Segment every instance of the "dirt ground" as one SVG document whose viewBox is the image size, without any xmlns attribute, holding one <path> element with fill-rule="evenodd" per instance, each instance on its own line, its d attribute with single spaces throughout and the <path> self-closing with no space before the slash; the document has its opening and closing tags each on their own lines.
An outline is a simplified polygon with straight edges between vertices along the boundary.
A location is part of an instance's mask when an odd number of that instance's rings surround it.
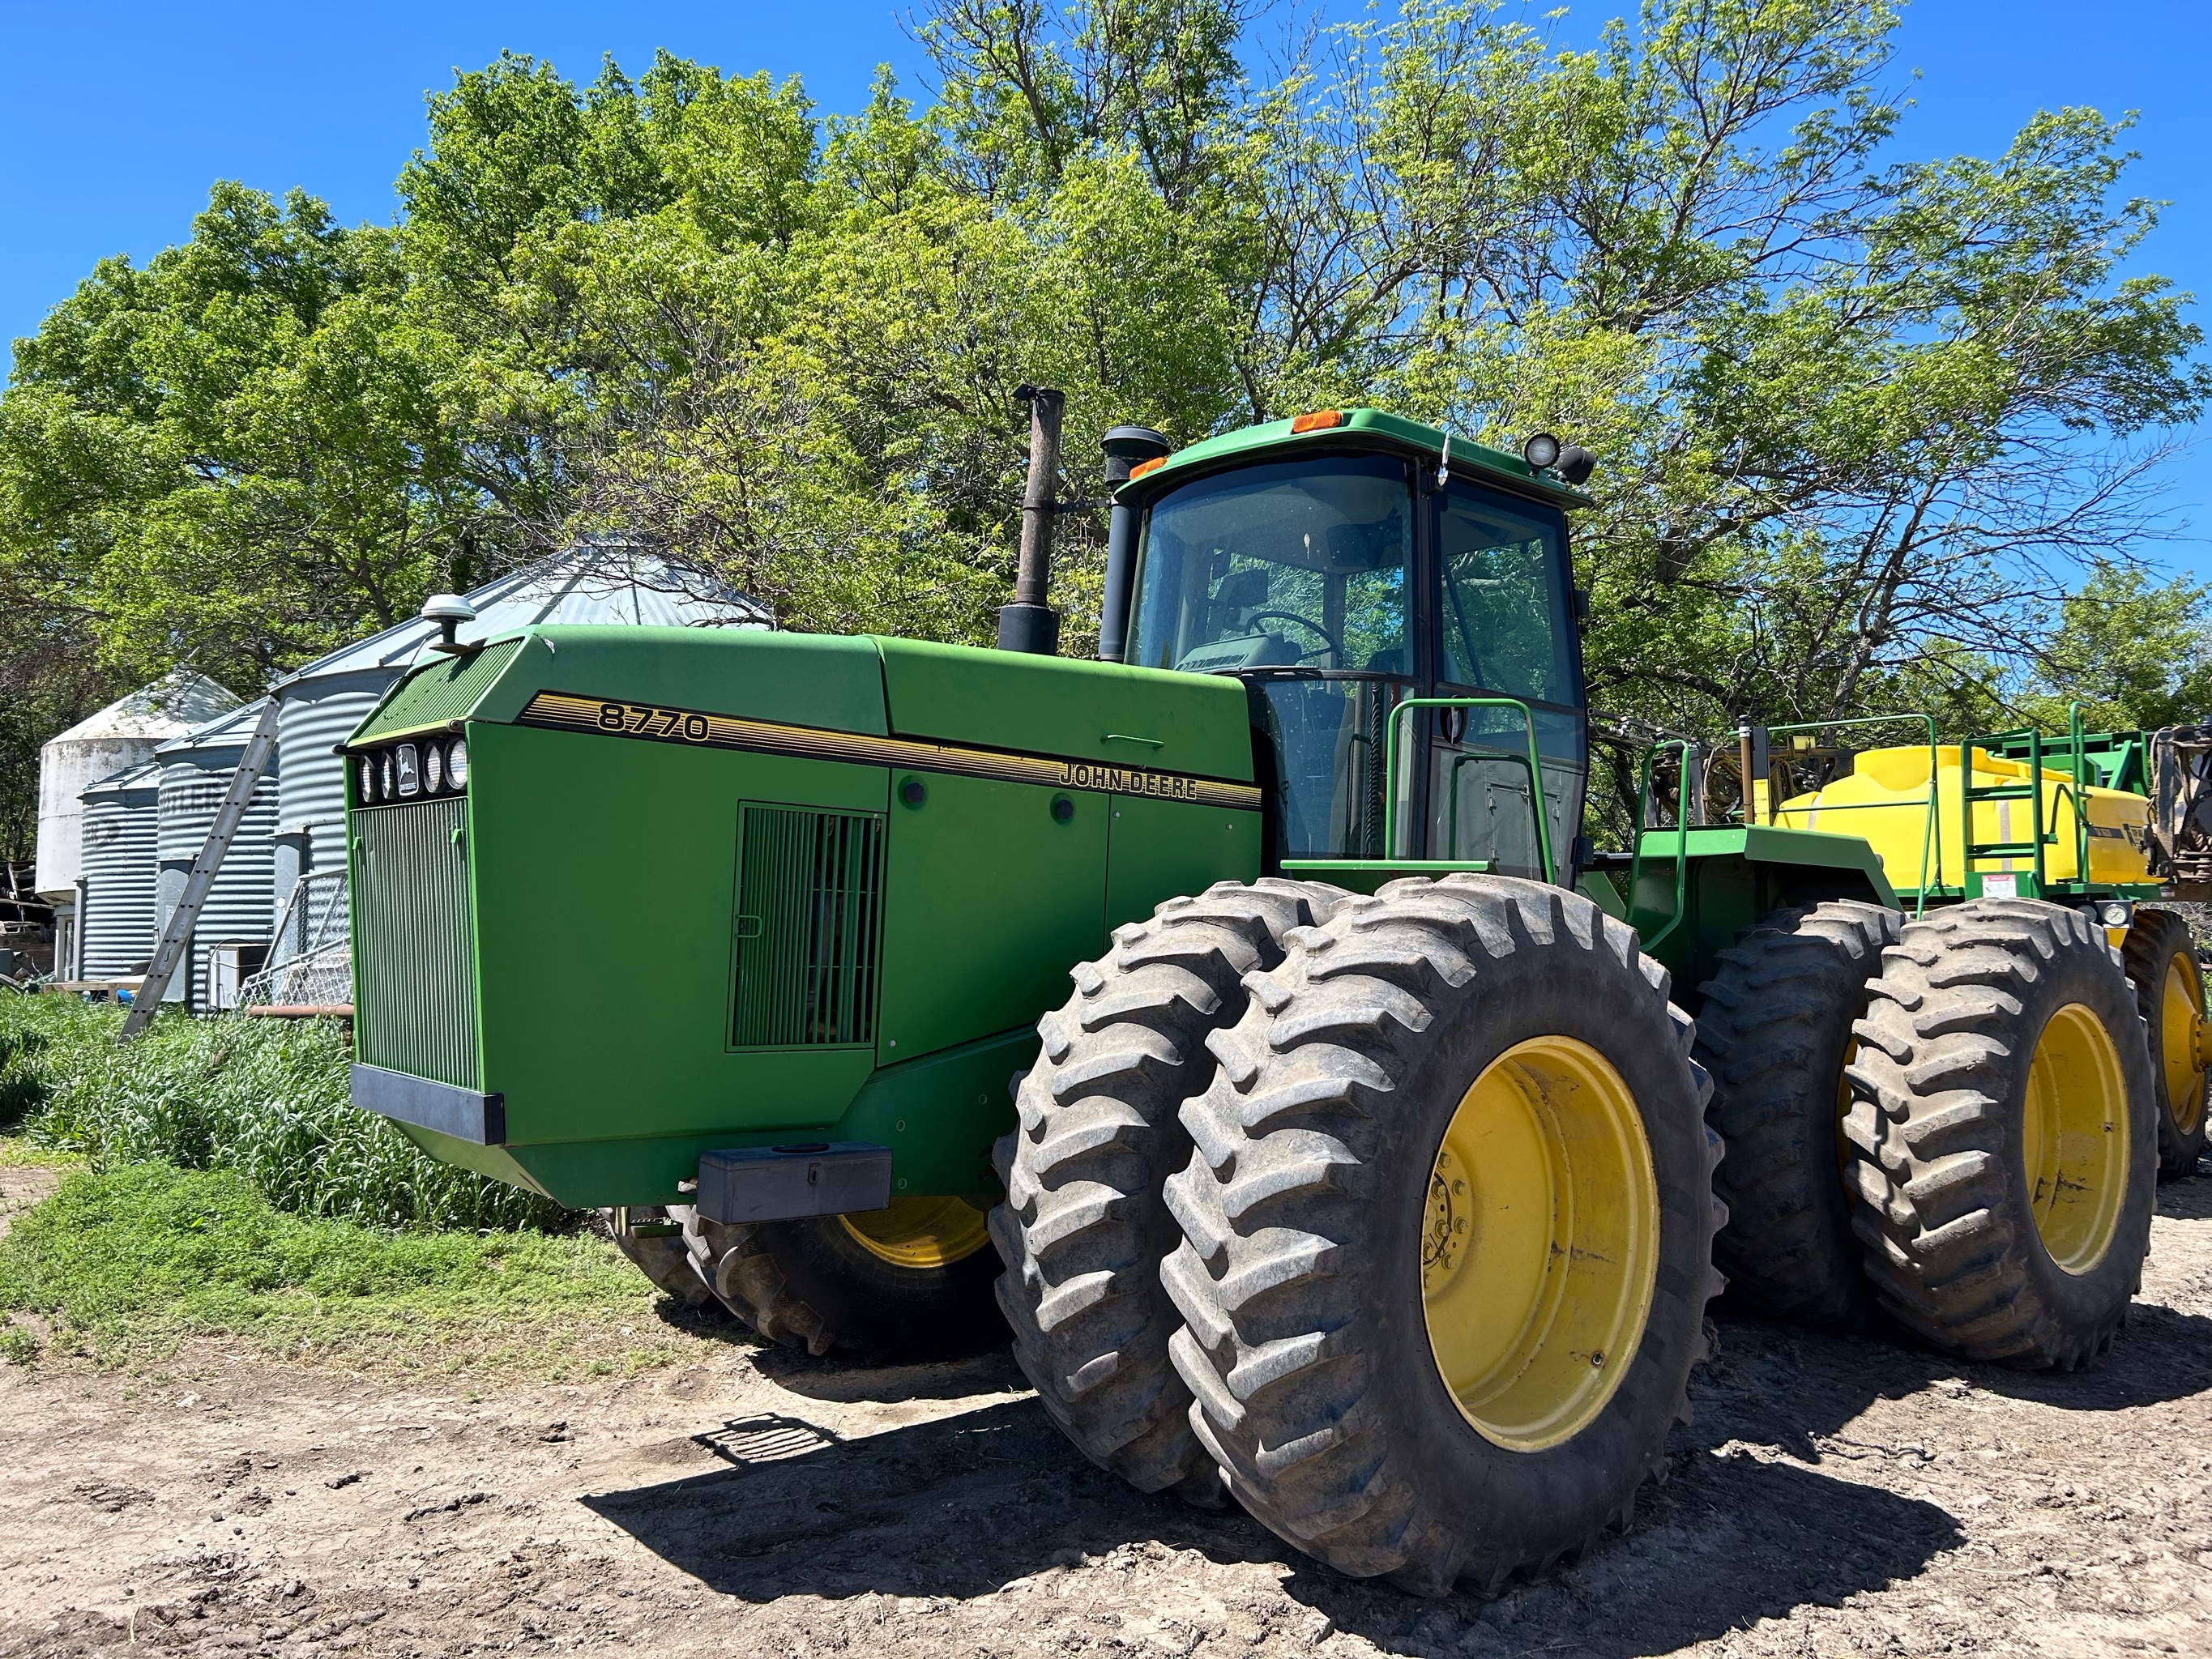
<svg viewBox="0 0 2212 1659">
<path fill-rule="evenodd" d="M 696 1339 L 694 1363 L 591 1385 L 400 1381 L 200 1350 L 142 1375 L 0 1366 L 0 1656 L 121 1651 L 420 1656 L 616 1650 L 659 1656 L 1320 1655 L 1472 1655 L 2212 1654 L 2212 1178 L 2165 1188 L 2142 1300 L 2112 1357 L 2084 1376 L 2024 1376 L 1969 1367 L 1885 1341 L 1844 1342 L 1724 1320 L 1722 1357 L 1693 1383 L 1697 1423 L 1676 1432 L 1668 1482 L 1644 1493 L 1633 1528 L 1572 1568 L 1497 1598 L 1422 1601 L 1312 1565 L 1237 1513 L 1210 1515 L 1133 1493 L 1074 1455 L 999 1356 L 930 1367 L 866 1370 Z M 0 1209 L 32 1195 L 10 1181 Z"/>
</svg>

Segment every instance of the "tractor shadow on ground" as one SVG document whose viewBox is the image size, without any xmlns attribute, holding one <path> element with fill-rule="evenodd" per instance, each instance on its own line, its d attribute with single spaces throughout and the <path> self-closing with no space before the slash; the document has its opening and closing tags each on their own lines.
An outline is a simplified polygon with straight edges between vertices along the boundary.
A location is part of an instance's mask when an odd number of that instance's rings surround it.
<svg viewBox="0 0 2212 1659">
<path fill-rule="evenodd" d="M 692 1440 L 722 1466 L 690 1477 L 589 1496 L 586 1506 L 713 1591 L 757 1604 L 790 1595 L 984 1597 L 1018 1579 L 1069 1568 L 1085 1576 L 1081 1603 L 1140 1620 L 1171 1593 L 1146 1589 L 1146 1563 L 1178 1553 L 1262 1567 L 1291 1599 L 1390 1653 L 1427 1659 L 1546 1650 L 1613 1659 L 1665 1651 L 1913 1577 L 1965 1537 L 1947 1510 L 1857 1479 L 1872 1459 L 1897 1460 L 1908 1473 L 1931 1448 L 1887 1443 L 1853 1423 L 1875 1402 L 1934 1389 L 1984 1391 L 2070 1411 L 2112 1411 L 2182 1398 L 2212 1387 L 2212 1319 L 2141 1301 L 2112 1351 L 2087 1371 L 2060 1375 L 1960 1364 L 1890 1329 L 1841 1338 L 1723 1316 L 1718 1357 L 1692 1379 L 1697 1419 L 1669 1443 L 1670 1480 L 1640 1494 L 1632 1531 L 1601 1541 L 1579 1563 L 1486 1601 L 1469 1593 L 1425 1602 L 1378 1582 L 1349 1580 L 1301 1556 L 1235 1510 L 1212 1514 L 1138 1492 L 1091 1465 L 1066 1443 L 1035 1399 L 1024 1395 L 850 1442 L 807 1420 L 803 1402 L 969 1399 L 1023 1386 L 1003 1348 L 925 1365 L 870 1366 L 760 1348 L 754 1362 L 799 1408 L 731 1422 Z M 2181 1221 L 2212 1220 L 2212 1182 L 2169 1184 L 2159 1194 L 2162 1214 Z"/>
<path fill-rule="evenodd" d="M 2212 1319 L 2139 1300 L 2108 1353 L 2079 1372 L 2027 1371 L 1959 1360 L 1927 1347 L 1893 1326 L 1850 1337 L 1802 1331 L 1746 1318 L 1722 1318 L 1719 1356 L 1692 1376 L 1690 1392 L 1698 1413 L 1694 1426 L 1677 1435 L 1708 1449 L 1735 1440 L 1777 1445 L 1794 1457 L 1814 1462 L 1834 1449 L 1827 1442 L 1879 1400 L 1900 1400 L 1927 1390 L 1978 1391 L 2068 1411 L 2112 1412 L 2185 1399 L 2212 1389 Z"/>
<path fill-rule="evenodd" d="M 2212 1220 L 2212 1180 L 2204 1179 L 2209 1167 L 2201 1161 L 2197 1177 L 2172 1180 L 2162 1182 L 2157 1189 L 2157 1212 L 2161 1218 L 2187 1221 Z"/>
<path fill-rule="evenodd" d="M 2109 1351 L 2080 1371 L 2022 1370 L 1996 1364 L 1970 1363 L 1941 1353 L 1886 1318 L 1860 1335 L 1835 1335 L 1796 1329 L 1721 1310 L 1718 1357 L 1692 1376 L 1691 1394 L 1700 1413 L 1692 1434 L 1698 1444 L 1713 1448 L 1734 1439 L 1778 1445 L 1796 1458 L 1816 1462 L 1826 1440 L 1881 1399 L 1899 1400 L 1929 1389 L 1975 1390 L 2068 1411 L 2113 1412 L 2185 1399 L 2212 1389 L 2212 1318 L 2138 1297 Z M 2160 1213 L 2168 1220 L 2212 1221 L 2212 1181 L 2170 1182 L 2159 1189 Z"/>
<path fill-rule="evenodd" d="M 1425 1656 L 1522 1648 L 1557 1605 L 1575 1608 L 1576 1650 L 1613 1659 L 1691 1644 L 1811 1601 L 1827 1604 L 1912 1575 L 1960 1537 L 1950 1516 L 1937 1506 L 1781 1462 L 1717 1455 L 1677 1442 L 1674 1480 L 1641 1498 L 1637 1527 L 1626 1537 L 1607 1539 L 1578 1565 L 1490 1601 L 1464 1594 L 1432 1603 L 1380 1583 L 1349 1580 L 1301 1556 L 1235 1510 L 1214 1514 L 1138 1492 L 1086 1462 L 1065 1443 L 1035 1399 L 1024 1397 L 851 1441 L 781 1411 L 730 1422 L 693 1440 L 725 1466 L 684 1479 L 586 1496 L 584 1505 L 708 1589 L 755 1604 L 795 1594 L 839 1599 L 869 1593 L 966 1599 L 988 1595 L 1016 1579 L 1113 1558 L 1091 1571 L 1085 1600 L 1138 1620 L 1152 1610 L 1141 1570 L 1171 1552 L 1263 1566 L 1289 1596 L 1391 1652 Z M 1601 1599 L 1606 1617 L 1594 1623 L 1585 1609 Z"/>
<path fill-rule="evenodd" d="M 694 1308 L 665 1294 L 656 1300 L 654 1312 L 664 1324 L 686 1337 L 747 1352 L 757 1372 L 782 1389 L 805 1398 L 841 1403 L 876 1403 L 959 1399 L 989 1394 L 1025 1391 L 1028 1386 L 1016 1365 L 1004 1329 L 988 1338 L 953 1346 L 908 1363 L 887 1363 L 841 1354 L 818 1358 L 769 1341 L 719 1307 Z"/>
</svg>

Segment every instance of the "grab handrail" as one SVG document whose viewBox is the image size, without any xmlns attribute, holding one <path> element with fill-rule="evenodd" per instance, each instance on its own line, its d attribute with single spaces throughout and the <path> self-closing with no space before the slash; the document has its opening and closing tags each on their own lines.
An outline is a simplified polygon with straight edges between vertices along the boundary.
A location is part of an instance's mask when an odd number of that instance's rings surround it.
<svg viewBox="0 0 2212 1659">
<path fill-rule="evenodd" d="M 1678 791 L 1674 904 L 1667 924 L 1642 941 L 1642 948 L 1649 952 L 1682 921 L 1686 907 L 1687 840 L 1691 758 L 1694 745 L 1686 738 L 1663 739 L 1647 749 L 1642 761 L 1627 900 L 1632 914 L 1638 898 L 1644 854 L 1644 820 L 1648 814 L 1653 763 L 1662 749 L 1679 749 L 1681 787 Z"/>
<path fill-rule="evenodd" d="M 1509 697 L 1436 696 L 1407 698 L 1393 706 L 1388 720 L 1385 750 L 1385 858 L 1397 857 L 1398 792 L 1396 787 L 1400 716 L 1410 710 L 1423 708 L 1497 708 L 1517 710 L 1522 717 L 1527 738 L 1526 757 L 1501 752 L 1497 758 L 1524 762 L 1530 778 L 1532 813 L 1534 817 L 1542 878 L 1548 884 L 1556 880 L 1547 823 L 1533 712 L 1526 702 Z"/>
</svg>

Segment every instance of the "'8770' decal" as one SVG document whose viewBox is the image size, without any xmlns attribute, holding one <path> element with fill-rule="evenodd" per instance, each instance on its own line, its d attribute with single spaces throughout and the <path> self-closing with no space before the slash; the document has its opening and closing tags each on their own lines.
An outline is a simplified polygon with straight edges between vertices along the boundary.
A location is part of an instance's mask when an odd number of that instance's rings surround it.
<svg viewBox="0 0 2212 1659">
<path fill-rule="evenodd" d="M 518 718 L 521 725 L 830 761 L 898 767 L 1065 788 L 1250 810 L 1259 807 L 1261 793 L 1256 787 L 1153 769 L 797 726 L 730 715 L 539 690 Z"/>
<path fill-rule="evenodd" d="M 680 738 L 686 742 L 707 744 L 711 738 L 710 717 L 698 712 L 605 701 L 599 705 L 596 725 L 602 731 L 659 738 Z"/>
</svg>

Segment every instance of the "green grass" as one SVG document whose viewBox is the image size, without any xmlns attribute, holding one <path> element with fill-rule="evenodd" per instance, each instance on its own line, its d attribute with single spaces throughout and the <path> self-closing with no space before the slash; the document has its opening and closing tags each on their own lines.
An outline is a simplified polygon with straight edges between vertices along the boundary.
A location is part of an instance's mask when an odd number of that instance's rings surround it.
<svg viewBox="0 0 2212 1659">
<path fill-rule="evenodd" d="M 347 1102 L 347 1041 L 336 1022 L 191 1018 L 166 1012 L 130 1045 L 115 1042 L 122 1012 L 64 996 L 0 996 L 0 1133 L 15 1132 L 31 1145 L 81 1155 L 101 1170 L 155 1160 L 190 1170 L 229 1170 L 246 1176 L 278 1210 L 398 1230 L 569 1230 L 578 1218 L 540 1196 L 428 1158 L 386 1121 L 355 1110 Z"/>
<path fill-rule="evenodd" d="M 163 1357 L 189 1336 L 222 1337 L 264 1351 L 453 1370 L 515 1360 L 561 1376 L 627 1370 L 674 1357 L 683 1335 L 655 1317 L 652 1287 L 605 1240 L 592 1234 L 404 1232 L 279 1211 L 240 1173 L 143 1164 L 68 1171 L 52 1196 L 16 1218 L 0 1244 L 0 1305 L 34 1317 L 0 1322 L 0 1358 L 26 1364 L 42 1352 L 85 1356 L 106 1363 Z"/>
<path fill-rule="evenodd" d="M 15 1218 L 0 1244 L 0 1362 L 26 1364 L 79 1355 L 103 1364 L 161 1357 L 196 1339 L 356 1364 L 458 1371 L 510 1364 L 554 1376 L 627 1370 L 676 1357 L 686 1334 L 655 1314 L 656 1292 L 605 1238 L 578 1230 L 580 1218 L 536 1195 L 429 1160 L 390 1124 L 348 1105 L 345 1036 L 333 1023 L 160 1018 L 131 1044 L 116 1043 L 122 1012 L 58 995 L 0 996 L 0 1166 L 43 1164 L 63 1171 L 54 1194 Z"/>
</svg>

